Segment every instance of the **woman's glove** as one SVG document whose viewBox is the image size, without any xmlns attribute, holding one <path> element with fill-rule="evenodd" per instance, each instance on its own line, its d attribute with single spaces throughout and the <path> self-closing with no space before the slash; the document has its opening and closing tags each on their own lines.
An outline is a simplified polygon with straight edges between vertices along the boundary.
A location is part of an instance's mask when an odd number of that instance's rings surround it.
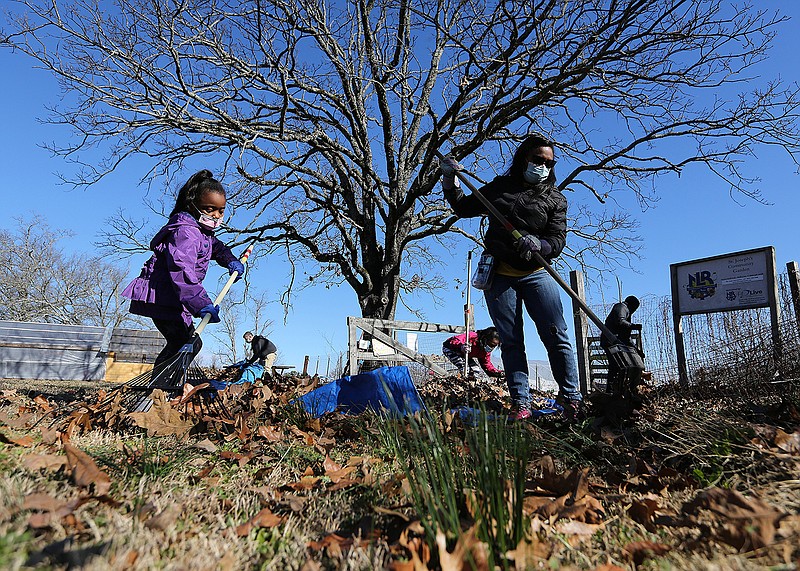
<svg viewBox="0 0 800 571">
<path fill-rule="evenodd" d="M 443 176 L 447 178 L 454 179 L 456 171 L 463 170 L 463 168 L 454 158 L 450 156 L 446 156 L 440 163 L 440 170 Z"/>
<path fill-rule="evenodd" d="M 209 314 L 211 317 L 209 321 L 211 323 L 216 323 L 220 322 L 219 311 L 219 305 L 209 304 L 199 311 L 199 317 L 202 318 Z"/>
<path fill-rule="evenodd" d="M 242 278 L 245 271 L 245 266 L 241 261 L 237 260 L 232 260 L 227 266 L 229 271 L 229 275 L 233 275 L 234 272 L 238 272 L 235 282 Z"/>
<path fill-rule="evenodd" d="M 542 251 L 542 245 L 540 240 L 536 236 L 528 234 L 522 237 L 518 240 L 515 246 L 517 251 L 522 259 L 529 261 L 533 258 L 533 253 Z"/>
</svg>

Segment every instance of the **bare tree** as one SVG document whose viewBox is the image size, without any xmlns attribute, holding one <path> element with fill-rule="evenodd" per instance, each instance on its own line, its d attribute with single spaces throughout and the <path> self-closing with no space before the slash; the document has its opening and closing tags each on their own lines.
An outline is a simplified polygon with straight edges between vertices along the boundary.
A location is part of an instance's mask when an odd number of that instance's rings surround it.
<svg viewBox="0 0 800 571">
<path fill-rule="evenodd" d="M 52 230 L 41 216 L 35 216 L 28 220 L 18 218 L 16 230 L 0 229 L 0 267 L 9 269 L 0 283 L 0 313 L 4 318 L 22 321 L 41 321 L 55 323 L 105 326 L 136 325 L 137 321 L 129 315 L 120 294 L 127 274 L 126 269 L 111 264 L 102 259 L 82 254 L 66 255 L 59 247 L 59 242 L 70 235 L 69 232 Z"/>
<path fill-rule="evenodd" d="M 400 294 L 421 284 L 407 276 L 430 276 L 438 259 L 431 248 L 456 233 L 471 235 L 467 228 L 456 224 L 437 186 L 436 150 L 447 151 L 486 176 L 506 169 L 503 161 L 526 133 L 536 129 L 559 142 L 563 187 L 596 199 L 599 206 L 586 210 L 567 253 L 582 261 L 607 255 L 622 262 L 636 253 L 635 228 L 627 215 L 601 205 L 620 192 L 633 192 L 644 205 L 657 197 L 656 177 L 700 163 L 716 174 L 729 189 L 759 199 L 757 182 L 739 167 L 766 146 L 781 147 L 796 161 L 798 150 L 798 87 L 759 79 L 754 66 L 763 61 L 785 18 L 745 4 L 712 0 L 543 0 L 532 2 L 456 0 L 235 0 L 117 0 L 110 11 L 101 0 L 17 0 L 0 35 L 0 44 L 32 56 L 59 79 L 70 103 L 52 110 L 52 121 L 69 126 L 78 135 L 54 150 L 79 162 L 83 151 L 106 144 L 107 161 L 83 165 L 74 183 L 93 184 L 131 155 L 142 154 L 154 161 L 144 180 L 160 174 L 169 179 L 189 158 L 205 154 L 239 176 L 229 203 L 254 214 L 245 234 L 267 229 L 264 240 L 283 246 L 289 259 L 318 263 L 312 283 L 347 283 L 356 292 L 363 316 L 393 318 Z"/>
</svg>

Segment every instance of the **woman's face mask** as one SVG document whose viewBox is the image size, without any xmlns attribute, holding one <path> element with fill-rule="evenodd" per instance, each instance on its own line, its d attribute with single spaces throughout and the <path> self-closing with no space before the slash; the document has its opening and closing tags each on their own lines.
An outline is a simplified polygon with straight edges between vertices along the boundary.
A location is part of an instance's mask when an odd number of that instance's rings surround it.
<svg viewBox="0 0 800 571">
<path fill-rule="evenodd" d="M 547 179 L 550 174 L 550 169 L 544 165 L 537 165 L 529 161 L 527 168 L 524 172 L 523 175 L 525 181 L 530 184 L 537 184 Z"/>
</svg>

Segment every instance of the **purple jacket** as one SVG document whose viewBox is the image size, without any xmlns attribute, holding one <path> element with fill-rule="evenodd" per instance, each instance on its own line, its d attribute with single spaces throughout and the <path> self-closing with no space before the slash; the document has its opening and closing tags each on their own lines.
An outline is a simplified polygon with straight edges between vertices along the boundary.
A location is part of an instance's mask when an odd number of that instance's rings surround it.
<svg viewBox="0 0 800 571">
<path fill-rule="evenodd" d="M 154 253 L 144 266 L 139 276 L 126 287 L 121 295 L 131 299 L 130 312 L 136 314 L 158 319 L 175 320 L 181 319 L 189 326 L 202 308 L 213 302 L 202 285 L 211 258 L 224 267 L 237 258 L 230 249 L 212 234 L 202 229 L 193 216 L 186 212 L 179 212 L 171 217 L 168 222 L 151 241 L 150 248 Z"/>
</svg>

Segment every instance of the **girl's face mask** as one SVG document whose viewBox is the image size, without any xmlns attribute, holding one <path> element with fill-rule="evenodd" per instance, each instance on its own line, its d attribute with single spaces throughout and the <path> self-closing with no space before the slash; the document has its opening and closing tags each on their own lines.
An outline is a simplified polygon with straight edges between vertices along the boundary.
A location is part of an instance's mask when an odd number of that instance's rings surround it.
<svg viewBox="0 0 800 571">
<path fill-rule="evenodd" d="M 203 228 L 210 231 L 214 231 L 224 224 L 222 215 L 225 207 L 224 197 L 220 199 L 218 195 L 212 193 L 206 195 L 199 208 L 197 204 L 192 203 L 192 207 L 196 211 L 198 224 Z M 207 212 L 212 212 L 220 214 L 219 218 L 212 215 Z"/>
<path fill-rule="evenodd" d="M 200 213 L 198 220 L 198 223 L 201 227 L 211 231 L 215 231 L 215 230 L 223 225 L 223 219 L 214 217 L 206 214 Z"/>
</svg>

